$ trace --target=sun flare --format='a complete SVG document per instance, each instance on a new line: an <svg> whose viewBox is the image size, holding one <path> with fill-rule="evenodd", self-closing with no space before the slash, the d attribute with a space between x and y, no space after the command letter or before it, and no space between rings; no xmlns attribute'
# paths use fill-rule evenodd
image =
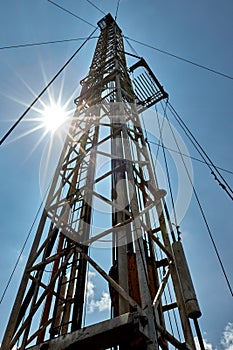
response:
<svg viewBox="0 0 233 350"><path fill-rule="evenodd" d="M45 106L42 114L43 116L43 120L42 122L44 127L49 131L53 133L54 132L65 122L67 117L67 113L64 108L60 105L54 103L49 106Z"/></svg>

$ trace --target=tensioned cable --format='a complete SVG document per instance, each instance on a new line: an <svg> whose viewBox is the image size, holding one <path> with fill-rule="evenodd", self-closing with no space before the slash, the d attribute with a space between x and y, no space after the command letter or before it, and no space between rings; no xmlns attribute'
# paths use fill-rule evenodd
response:
<svg viewBox="0 0 233 350"><path fill-rule="evenodd" d="M123 36L124 38L132 41L144 46L172 57L185 62L193 65L199 68L209 71L213 73L221 76L225 78L233 80L233 77L229 75L216 70L208 67L204 65L200 64L185 58L171 53L167 51L160 49L148 44L142 42L128 37L127 36Z"/></svg>
<svg viewBox="0 0 233 350"><path fill-rule="evenodd" d="M18 257L12 271L8 280L5 288L3 292L0 300L0 304L1 304L5 296L11 282L17 267L19 267L18 266L20 259L21 258L27 243L31 234L35 224L40 212L44 201L42 200L41 204L40 204L39 208L36 213L35 217L31 226L29 230L28 234L22 247ZM47 189L46 194L48 190L49 189Z"/></svg>
<svg viewBox="0 0 233 350"><path fill-rule="evenodd" d="M205 224L206 228L212 244L216 255L218 260L223 274L228 287L231 294L233 297L233 291L227 274L220 255L216 244L212 233L209 225L204 211L198 195L195 187L192 180L189 172L187 168L186 164L182 155L181 154L181 158L186 172L190 183L192 187L194 195L201 213L201 215ZM170 122L167 116L168 124L170 129L177 147L180 152L180 147L173 130L170 123Z"/></svg>
<svg viewBox="0 0 233 350"><path fill-rule="evenodd" d="M60 43L76 41L83 40L85 40L85 38L72 38L70 39L56 40L52 41L35 43L22 44L6 46L0 47L0 50L29 47L44 45ZM223 73L215 71L207 67L202 66L193 62L189 62L189 60L187 60L181 57L179 57L175 55L164 51L146 44L141 43L142 45L147 46L153 49L169 55L172 57L174 57L184 61L188 63L191 63L195 65L204 69L206 69L215 73L221 75L226 78L233 79L233 77L231 77ZM129 40L137 42L136 40L123 36L134 53L135 52L138 57L138 55L136 51L129 42ZM93 36L91 39L98 38Z"/></svg>
<svg viewBox="0 0 233 350"><path fill-rule="evenodd" d="M181 155L183 156L199 162L206 165L206 162L200 159L187 154L181 153L178 151L165 146L165 144L163 147L167 150ZM217 169L221 170L230 174L233 174L233 171L231 171L221 167L215 165ZM148 142L155 145L156 146L161 147L163 146L160 143L152 141L153 140L147 139ZM211 165L209 162L208 165Z"/></svg>
<svg viewBox="0 0 233 350"><path fill-rule="evenodd" d="M70 11L59 5L53 1L51 0L46 0L49 2L59 8L65 12L66 12L77 18L87 24L88 24L93 27L96 28L93 24L89 22L77 15Z"/></svg>
<svg viewBox="0 0 233 350"><path fill-rule="evenodd" d="M201 68L205 69L214 73L222 76L229 79L233 79L233 77L230 76L215 70L211 69L207 67L193 62L186 59L170 53L160 49L154 47L150 45L144 44L136 40L123 36L126 40L128 44L135 53L136 51L130 44L128 40L134 41L158 51L186 62L197 66ZM8 49L19 48L34 46L45 45L50 44L67 42L72 41L76 41L84 39L85 38L75 38L71 39L67 39L52 41L36 43L23 44L6 46L0 47L0 50ZM79 17L73 14L76 17L80 19ZM94 37L92 38L96 38L98 37ZM50 1L51 3L51 0L47 0ZM69 10L68 13L70 13ZM89 21L88 24L90 24Z"/></svg>
<svg viewBox="0 0 233 350"><path fill-rule="evenodd" d="M216 166L213 163L209 158L206 153L204 153L209 161L209 163L204 159L202 155L201 155L203 159L203 163L207 165L211 170L212 175L213 175L215 180L218 181L219 185L226 191L225 187L219 180L216 175L212 170L211 165L217 170L218 174L227 186L231 192L233 192L232 191L228 184L227 184L225 180L222 176L218 171L217 169L225 171L231 173L233 173L233 172L227 170ZM131 46L128 40L132 40L129 38L125 36L124 37L131 48L133 52L137 54L136 50ZM191 158L198 161L202 162L202 161L196 158L188 156ZM159 49L153 48L160 51L166 53L165 51ZM161 145L160 144L156 144L158 145L158 150ZM175 55L171 54L172 56L176 57ZM202 150L204 152L200 145L199 146ZM228 193L231 198L233 197ZM132 39L133 41L137 42L137 41ZM176 113L177 113L175 110L173 111ZM197 142L196 138L195 141ZM167 148L163 146L162 146L162 147ZM185 155L185 156L189 157L186 155ZM170 105L172 108L171 104ZM177 152L176 150L175 152ZM200 155L200 152L199 153Z"/></svg>
<svg viewBox="0 0 233 350"><path fill-rule="evenodd" d="M0 47L0 50L12 49L21 48L37 46L52 44L68 42L77 41L85 40L88 38L84 37L79 37L81 38L76 38L66 39L58 40L43 42L39 42L23 44L13 45ZM89 39L94 39L98 38L98 36L93 36Z"/></svg>
<svg viewBox="0 0 233 350"><path fill-rule="evenodd" d="M99 11L103 14L105 15L107 14L103 11L93 3L89 0L85 0L89 3Z"/></svg>
<svg viewBox="0 0 233 350"><path fill-rule="evenodd" d="M125 39L127 43L132 51L132 53L133 51L135 55L139 57L139 55L135 49L131 44L127 38L125 36Z"/></svg>
<svg viewBox="0 0 233 350"><path fill-rule="evenodd" d="M13 131L16 127L30 110L33 106L40 98L45 92L48 88L55 80L67 66L76 55L87 42L90 39L97 29L96 27L94 30L81 45L74 53L66 62L63 66L50 81L30 105L20 117L8 131L2 138L0 141L0 145L2 145L2 144Z"/></svg>
<svg viewBox="0 0 233 350"><path fill-rule="evenodd" d="M115 22L117 19L119 8L120 0L118 0L117 5L115 17Z"/></svg>
<svg viewBox="0 0 233 350"><path fill-rule="evenodd" d="M161 144L161 137L159 140L159 146L157 148L155 159L156 165L157 163L159 154L159 150L161 146L163 149L163 146ZM164 126L165 118L163 118L161 128L160 126L161 132L162 133ZM156 111L157 113L157 110Z"/></svg>
<svg viewBox="0 0 233 350"><path fill-rule="evenodd" d="M35 217L29 230L28 234L22 247L18 257L11 273L5 288L3 292L0 300L0 304L1 304L5 296L11 282L17 267L19 263L21 257L23 253L27 243L29 239L35 224L37 220L42 207L47 195L51 185L52 179L51 179L43 197L42 201L36 213Z"/></svg>
<svg viewBox="0 0 233 350"><path fill-rule="evenodd" d="M233 193L232 189L231 188L228 184L227 182L218 170L217 168L205 151L190 130L176 111L172 105L168 102L168 107L172 114L175 118L184 132L192 143L195 148L211 171L211 173L214 177L214 178L218 183L223 190L227 193L229 197L233 200L233 197L231 193ZM213 170L214 169L219 176L224 183L224 184L219 180L217 176Z"/></svg>

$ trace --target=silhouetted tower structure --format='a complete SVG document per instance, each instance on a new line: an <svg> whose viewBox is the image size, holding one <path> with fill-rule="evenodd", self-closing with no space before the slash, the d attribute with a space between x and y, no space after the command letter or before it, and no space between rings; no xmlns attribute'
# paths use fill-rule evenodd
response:
<svg viewBox="0 0 233 350"><path fill-rule="evenodd" d="M180 241L173 231L165 199L166 191L159 189L148 146L140 121L140 112L166 98L166 93L144 60L140 59L131 67L127 69L121 30L109 13L98 23L100 34L89 73L81 82L82 88L80 96L75 100L77 107L64 145L32 247L2 344L2 350L12 349L15 345L20 349L66 350L81 349L170 349L195 349L194 337L189 318L193 318L198 331L197 319L201 314L198 305L189 272ZM85 324L85 316L88 274L91 267L108 284L111 301L111 314L108 319L89 325ZM104 263L105 268L100 267L91 254L91 246L111 244L109 264ZM165 290L169 290L170 298L169 303L164 296ZM99 249L99 254L106 254L106 250ZM134 73L133 83L128 75Z"/></svg>

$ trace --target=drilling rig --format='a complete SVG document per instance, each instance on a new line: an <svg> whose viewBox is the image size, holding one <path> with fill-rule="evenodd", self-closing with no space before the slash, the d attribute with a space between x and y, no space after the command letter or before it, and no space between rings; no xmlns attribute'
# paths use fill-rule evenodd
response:
<svg viewBox="0 0 233 350"><path fill-rule="evenodd" d="M75 99L76 109L70 125L46 201L2 343L1 350L20 349L40 350L112 349L116 350L137 349L196 349L194 338L199 338L201 350L203 345L197 320L201 314L179 235L172 225L166 200L166 191L160 187L148 144L141 122L140 115L144 111L169 97L145 60L134 55L137 60L131 67L127 67L122 31L109 13L98 22L100 33L88 75L81 82L82 87L79 97ZM85 315L88 274L91 268L108 286L111 303L109 318L86 325ZM100 245L104 243L108 242L110 261L102 266L93 257L91 247ZM170 296L169 301L165 296L166 290Z"/></svg>

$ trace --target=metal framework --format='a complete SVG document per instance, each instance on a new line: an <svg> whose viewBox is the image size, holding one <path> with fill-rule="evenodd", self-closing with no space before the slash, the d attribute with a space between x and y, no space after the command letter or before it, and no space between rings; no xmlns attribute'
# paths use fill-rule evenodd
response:
<svg viewBox="0 0 233 350"><path fill-rule="evenodd" d="M172 347L179 349L195 349L194 337L189 318L194 318L196 327L200 312L180 241L175 237L165 200L166 191L158 188L156 175L152 166L149 150L142 130L139 113L168 96L144 60L140 60L127 70L121 30L109 13L98 24L101 30L89 73L81 82L82 88L80 96L75 100L77 108L63 148L50 190L5 334L1 349L8 350L16 346L20 349L66 350L87 348L98 349L168 349ZM111 316L106 320L86 326L84 320L88 273L90 266L108 284L111 301ZM100 266L91 255L90 246L111 245L111 258L107 269ZM134 72L136 76L132 83L128 72ZM164 297L166 290L170 295L169 303ZM171 324L177 322L175 332Z"/></svg>

